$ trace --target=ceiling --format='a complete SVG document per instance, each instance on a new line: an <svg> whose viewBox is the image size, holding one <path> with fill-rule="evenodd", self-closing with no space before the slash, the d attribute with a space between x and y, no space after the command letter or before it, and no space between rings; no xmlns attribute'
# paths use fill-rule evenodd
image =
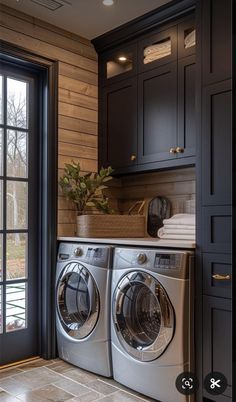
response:
<svg viewBox="0 0 236 402"><path fill-rule="evenodd" d="M101 0L1 0L1 3L35 17L57 26L71 32L75 33L88 39L92 39L121 25L154 9L169 2L171 0L115 0L114 6L104 6ZM53 11L36 3L38 2L45 4L49 7L60 7Z"/></svg>

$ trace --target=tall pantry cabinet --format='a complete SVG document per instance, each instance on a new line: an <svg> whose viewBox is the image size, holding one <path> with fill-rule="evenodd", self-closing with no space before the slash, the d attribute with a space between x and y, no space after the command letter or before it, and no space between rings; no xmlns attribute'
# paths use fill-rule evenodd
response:
<svg viewBox="0 0 236 402"><path fill-rule="evenodd" d="M198 20L197 26L198 32L199 49L197 63L199 67L197 84L198 90L198 108L199 116L198 127L200 134L198 148L198 163L197 167L198 177L198 230L197 237L198 251L197 256L198 262L197 269L202 268L198 278L197 305L201 307L197 312L197 324L201 328L201 332L196 331L199 352L197 357L198 363L198 372L202 384L197 398L197 402L229 402L232 397L231 389L232 379L232 337L231 297L232 275L231 237L232 211L232 80L231 62L232 24L232 0L200 0L197 2ZM210 395L203 386L204 379L210 372L221 372L227 378L228 386L223 395Z"/></svg>

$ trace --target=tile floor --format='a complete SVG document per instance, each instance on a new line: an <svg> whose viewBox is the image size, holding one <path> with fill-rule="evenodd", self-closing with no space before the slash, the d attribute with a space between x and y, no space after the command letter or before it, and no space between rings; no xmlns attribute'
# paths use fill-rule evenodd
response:
<svg viewBox="0 0 236 402"><path fill-rule="evenodd" d="M88 372L75 367L59 359L47 361L42 359L38 359L29 363L22 364L12 368L0 370L0 402L20 402L18 401L29 402L87 402L97 401L106 402L131 402L154 401L119 384L112 379L108 379Z"/></svg>

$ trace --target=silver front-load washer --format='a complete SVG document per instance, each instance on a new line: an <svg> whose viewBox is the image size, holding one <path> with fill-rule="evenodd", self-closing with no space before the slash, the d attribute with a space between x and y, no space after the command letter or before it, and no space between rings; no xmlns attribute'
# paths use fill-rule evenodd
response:
<svg viewBox="0 0 236 402"><path fill-rule="evenodd" d="M112 249L108 246L71 243L67 242L59 245L56 276L56 317L57 339L59 357L64 360L74 365L92 372L105 376L110 377L112 373L110 343L110 303L106 302L110 300L111 272L111 259Z"/></svg>
<svg viewBox="0 0 236 402"><path fill-rule="evenodd" d="M112 278L112 313L111 332L113 373L114 379L124 385L145 395L163 402L181 402L192 401L193 398L179 393L175 384L177 376L184 372L193 370L193 356L192 349L193 343L192 332L193 314L192 316L193 297L191 289L193 269L193 253L185 251L155 249L117 248L115 250Z"/></svg>

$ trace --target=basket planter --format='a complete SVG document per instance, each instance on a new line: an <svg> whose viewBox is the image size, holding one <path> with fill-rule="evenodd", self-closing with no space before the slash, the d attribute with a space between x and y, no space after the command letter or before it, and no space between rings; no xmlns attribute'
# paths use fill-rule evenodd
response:
<svg viewBox="0 0 236 402"><path fill-rule="evenodd" d="M123 238L132 238L145 237L145 215L134 215L96 214L90 215L81 215L77 216L77 236L87 238Z"/></svg>

